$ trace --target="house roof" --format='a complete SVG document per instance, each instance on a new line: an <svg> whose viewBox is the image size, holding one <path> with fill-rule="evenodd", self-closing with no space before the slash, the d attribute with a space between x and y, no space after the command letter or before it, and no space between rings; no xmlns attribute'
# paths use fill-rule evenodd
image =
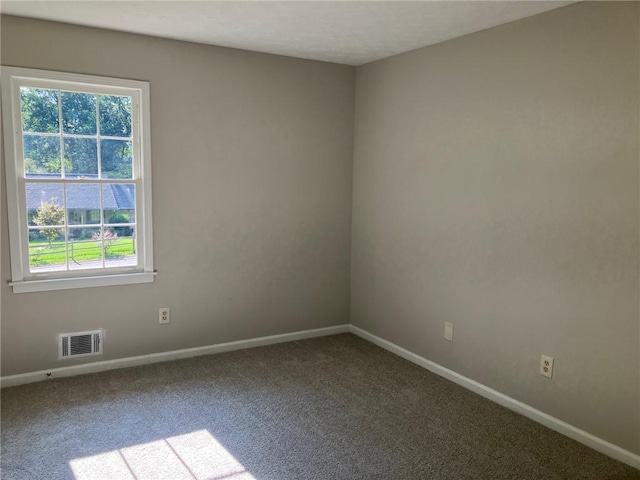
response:
<svg viewBox="0 0 640 480"><path fill-rule="evenodd" d="M87 183L68 183L66 187L66 206L68 210L100 210L100 185ZM104 210L135 210L135 186L131 184L103 184L102 202ZM43 202L49 202L53 200L60 204L64 201L63 184L31 183L27 182L26 186L27 204L27 210L36 210Z"/></svg>

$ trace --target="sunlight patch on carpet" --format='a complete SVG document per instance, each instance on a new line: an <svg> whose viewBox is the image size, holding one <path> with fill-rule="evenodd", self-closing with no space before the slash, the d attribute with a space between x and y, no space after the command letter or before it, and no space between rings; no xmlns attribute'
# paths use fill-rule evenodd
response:
<svg viewBox="0 0 640 480"><path fill-rule="evenodd" d="M178 480L256 480L206 429L194 432L91 456L75 459L69 462L76 480L94 480L98 479L121 480L159 480L163 479Z"/></svg>

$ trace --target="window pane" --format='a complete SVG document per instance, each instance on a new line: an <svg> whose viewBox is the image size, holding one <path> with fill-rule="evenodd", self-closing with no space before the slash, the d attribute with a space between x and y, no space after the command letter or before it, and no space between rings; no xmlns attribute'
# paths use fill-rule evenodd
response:
<svg viewBox="0 0 640 480"><path fill-rule="evenodd" d="M30 177L43 177L60 178L61 174L60 141L59 136L23 135L23 152L25 176Z"/></svg>
<svg viewBox="0 0 640 480"><path fill-rule="evenodd" d="M58 90L27 88L29 87L20 87L21 99L22 126L23 132L46 133L55 133L59 132L58 98Z"/></svg>
<svg viewBox="0 0 640 480"><path fill-rule="evenodd" d="M27 212L29 229L29 264L31 272L40 272L66 270L66 248L64 234L64 218L65 214L63 185L46 183L26 183Z"/></svg>
<svg viewBox="0 0 640 480"><path fill-rule="evenodd" d="M56 228L47 229L46 235L42 233L44 229L33 229L29 228L29 271L35 273L40 273L44 272L66 270L66 245L64 239L64 230Z"/></svg>
<svg viewBox="0 0 640 480"><path fill-rule="evenodd" d="M96 95L92 94L69 92L62 92L62 107L63 133L94 135L96 134Z"/></svg>
<svg viewBox="0 0 640 480"><path fill-rule="evenodd" d="M72 225L85 224L100 224L100 186L95 184L75 183L66 185L68 224Z"/></svg>
<svg viewBox="0 0 640 480"><path fill-rule="evenodd" d="M103 205L105 220L106 223L114 224L123 223L134 223L135 219L136 197L134 184L103 184Z"/></svg>
<svg viewBox="0 0 640 480"><path fill-rule="evenodd" d="M102 258L103 252L101 230L99 227L92 228L69 228L68 234L69 238L68 248L69 256L69 269L72 270L92 268L103 268Z"/></svg>
<svg viewBox="0 0 640 480"><path fill-rule="evenodd" d="M64 138L65 168L65 176L69 178L88 177L98 178L97 140L89 138Z"/></svg>
<svg viewBox="0 0 640 480"><path fill-rule="evenodd" d="M100 135L104 136L131 137L131 97L125 96L113 96L101 95L99 98L100 124Z"/></svg>
<svg viewBox="0 0 640 480"><path fill-rule="evenodd" d="M105 235L105 246L107 247L105 253L105 267L118 267L133 266L137 265L137 247L134 227L105 227L105 231L110 231L113 235ZM118 234L115 230L127 228L123 234Z"/></svg>
<svg viewBox="0 0 640 480"><path fill-rule="evenodd" d="M106 251L105 264L108 267L136 266L137 262L137 244L134 225L126 225L135 223L136 216L135 211L136 194L134 184L103 184L103 199L105 223L109 225L104 228L110 232L109 236L105 235L105 241L112 240Z"/></svg>
<svg viewBox="0 0 640 480"><path fill-rule="evenodd" d="M133 231L133 225L135 218L134 211L105 211L105 224L107 224L111 230L118 234L119 237L127 236L131 236Z"/></svg>
<svg viewBox="0 0 640 480"><path fill-rule="evenodd" d="M64 224L64 196L63 185L59 184L45 183L33 183L27 182L25 186L27 207L28 225L44 227L60 225ZM55 237L54 233L49 233L48 236Z"/></svg>
<svg viewBox="0 0 640 480"><path fill-rule="evenodd" d="M100 146L101 150L101 165L103 178L128 179L132 178L132 156L131 141L115 140L101 140Z"/></svg>

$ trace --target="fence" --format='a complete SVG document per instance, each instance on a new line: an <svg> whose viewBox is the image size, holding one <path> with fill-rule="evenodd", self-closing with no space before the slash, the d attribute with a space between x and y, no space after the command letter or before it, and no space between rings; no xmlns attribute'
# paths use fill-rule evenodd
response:
<svg viewBox="0 0 640 480"><path fill-rule="evenodd" d="M66 255L68 254L69 261L79 264L80 261L97 260L102 259L103 251L105 258L115 258L136 254L136 240L134 235L129 237L117 237L113 239L105 239L103 247L101 240L87 239L89 240L79 240L71 239L67 242L53 242L50 247L48 243L34 242L30 242L29 262L31 266L39 266L55 264L65 264L67 259Z"/></svg>

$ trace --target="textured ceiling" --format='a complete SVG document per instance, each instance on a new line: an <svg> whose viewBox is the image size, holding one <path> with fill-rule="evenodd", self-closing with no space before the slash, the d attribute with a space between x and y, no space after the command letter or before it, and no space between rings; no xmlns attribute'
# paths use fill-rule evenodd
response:
<svg viewBox="0 0 640 480"><path fill-rule="evenodd" d="M359 65L478 31L573 3L569 1L269 1L58 1L3 1L0 5L2 13L156 36L351 65Z"/></svg>

